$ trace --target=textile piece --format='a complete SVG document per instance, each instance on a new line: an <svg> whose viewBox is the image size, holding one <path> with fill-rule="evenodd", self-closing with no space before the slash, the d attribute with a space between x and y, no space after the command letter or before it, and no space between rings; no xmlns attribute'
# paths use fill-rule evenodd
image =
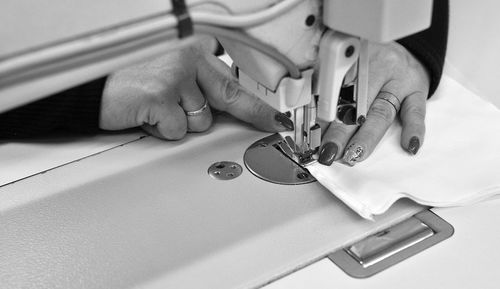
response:
<svg viewBox="0 0 500 289"><path fill-rule="evenodd" d="M411 156L400 147L401 126L398 124L391 127L377 148L368 159L351 167L335 162L329 167L317 163L308 167L313 176L336 196L364 218L372 219L374 215L382 214L398 199L407 197L421 204L437 207L460 206L483 200L500 192L500 110L471 92L451 78L444 75L440 88L427 104L426 136L422 147L416 156Z"/></svg>

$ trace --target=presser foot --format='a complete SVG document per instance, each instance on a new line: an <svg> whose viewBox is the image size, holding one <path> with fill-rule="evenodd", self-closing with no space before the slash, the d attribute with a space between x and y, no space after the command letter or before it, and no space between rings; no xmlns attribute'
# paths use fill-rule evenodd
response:
<svg viewBox="0 0 500 289"><path fill-rule="evenodd" d="M295 185L311 183L316 180L305 167L310 164L317 161L313 158L315 151L308 151L301 153L295 153L293 148L290 144L289 138L284 138L279 134L274 134L257 141L250 146L246 151L244 155L244 162L249 171L256 176L267 181L278 184Z"/></svg>

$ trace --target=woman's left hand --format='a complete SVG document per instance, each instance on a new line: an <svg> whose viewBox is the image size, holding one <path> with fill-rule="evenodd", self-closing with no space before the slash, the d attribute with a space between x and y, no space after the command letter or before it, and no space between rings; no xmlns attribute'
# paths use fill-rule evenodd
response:
<svg viewBox="0 0 500 289"><path fill-rule="evenodd" d="M401 146L412 155L416 154L424 141L425 127L426 100L429 92L429 76L424 66L405 48L396 42L384 44L370 43L369 47L370 53L368 95L368 103L371 104L365 121L361 126L347 125L335 121L330 124L323 136L319 157L319 162L325 165L331 165L333 161L341 159L347 164L352 166L366 159L371 154L399 113L402 124Z"/></svg>
<svg viewBox="0 0 500 289"><path fill-rule="evenodd" d="M175 140L181 139L189 132L204 132L212 125L212 116L210 107L220 111L224 111L245 122L252 124L257 128L266 131L275 132L287 129L283 121L287 119L280 113L239 85L238 81L232 74L230 68L219 59L207 51L200 40L192 45L171 51L158 58L122 69L109 76L102 98L99 128L106 130L120 130L139 126L152 135L162 139Z"/></svg>

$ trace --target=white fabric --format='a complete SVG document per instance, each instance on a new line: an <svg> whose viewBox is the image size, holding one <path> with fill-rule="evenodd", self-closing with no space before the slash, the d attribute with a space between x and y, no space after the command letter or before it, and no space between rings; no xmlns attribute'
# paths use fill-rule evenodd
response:
<svg viewBox="0 0 500 289"><path fill-rule="evenodd" d="M313 176L336 196L364 218L371 219L376 215L384 213L394 202L403 197L407 197L421 204L432 206L459 206L482 200L500 192L500 110L471 92L451 78L445 76L437 93L428 101L426 123L427 129L424 143L416 156L411 156L400 147L401 125L393 125L371 156L366 160L351 167L336 162L329 167L317 163L308 167Z"/></svg>

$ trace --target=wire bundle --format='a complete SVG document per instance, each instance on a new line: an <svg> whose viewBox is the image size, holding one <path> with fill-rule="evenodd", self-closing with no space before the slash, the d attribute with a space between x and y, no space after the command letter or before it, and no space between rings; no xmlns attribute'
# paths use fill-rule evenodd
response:
<svg viewBox="0 0 500 289"><path fill-rule="evenodd" d="M244 44L276 60L286 68L292 78L301 78L301 73L298 67L285 55L280 52L276 49L245 33L243 29L248 28L265 23L288 11L297 5L300 4L301 0L284 0L266 9L252 13L240 15L218 15L211 13L196 11L191 12L191 18L194 25L194 29L195 33L205 34L224 38ZM193 8L197 6L210 4L219 6L223 8L231 14L233 13L229 8L221 3L213 1L203 1L190 6L189 8Z"/></svg>

